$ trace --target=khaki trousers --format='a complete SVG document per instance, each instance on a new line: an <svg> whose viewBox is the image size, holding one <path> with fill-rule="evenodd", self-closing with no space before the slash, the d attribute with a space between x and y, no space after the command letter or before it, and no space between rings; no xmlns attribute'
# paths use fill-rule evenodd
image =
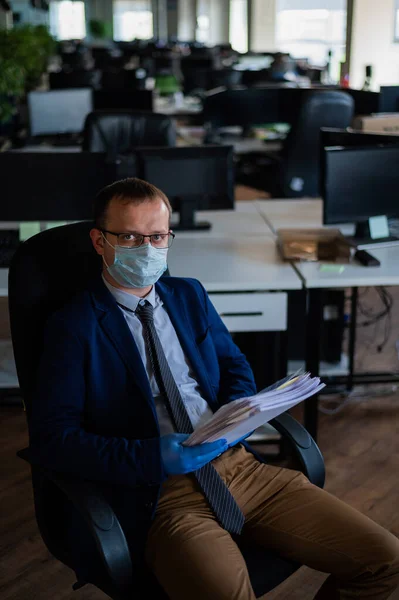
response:
<svg viewBox="0 0 399 600"><path fill-rule="evenodd" d="M279 554L315 569L332 574L315 598L345 599L366 598L374 600L386 600L399 583L399 540L379 525L327 492L315 486L300 472L260 463L240 445L229 450L212 462L228 486L244 514L246 519L242 535L263 545ZM171 476L164 484L154 520L149 533L146 550L147 562L171 600L254 600L255 596L251 586L244 560L234 540L217 522L193 475Z"/></svg>

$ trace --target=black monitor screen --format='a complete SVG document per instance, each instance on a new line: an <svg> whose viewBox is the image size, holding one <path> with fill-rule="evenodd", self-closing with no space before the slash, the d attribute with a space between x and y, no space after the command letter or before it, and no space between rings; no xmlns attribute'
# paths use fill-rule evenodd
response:
<svg viewBox="0 0 399 600"><path fill-rule="evenodd" d="M359 90L348 88L342 88L342 91L346 92L353 98L355 105L355 115L368 115L380 112L380 93L371 91Z"/></svg>
<svg viewBox="0 0 399 600"><path fill-rule="evenodd" d="M124 89L123 91L119 90L102 89L102 90L94 90L94 106L95 110L134 110L153 111L153 92L150 90L138 90Z"/></svg>
<svg viewBox="0 0 399 600"><path fill-rule="evenodd" d="M372 145L376 146L380 144L399 144L399 135L392 135L358 131L349 131L344 129L326 128L321 128L321 143L322 147L331 146L367 146Z"/></svg>
<svg viewBox="0 0 399 600"><path fill-rule="evenodd" d="M399 199L398 195L399 183L399 146L380 146L378 147L341 148L335 147L325 148L322 166L322 194L324 201L324 224L355 223L365 221L371 217L381 215L389 217L399 217Z"/></svg>
<svg viewBox="0 0 399 600"><path fill-rule="evenodd" d="M399 86L380 86L380 103L379 112L386 113L394 113L399 112Z"/></svg>
<svg viewBox="0 0 399 600"><path fill-rule="evenodd" d="M144 179L158 187L166 193L174 209L178 210L180 206L180 200L195 200L197 210L218 209L234 209L234 181L232 148L228 146L203 146L201 147L192 147L145 149L137 151L142 162Z"/></svg>
<svg viewBox="0 0 399 600"><path fill-rule="evenodd" d="M92 89L87 88L79 89L55 90L43 92L31 92L28 96L28 103L30 127L30 132L32 136L41 135L52 135L68 133L81 133L87 116L93 109Z"/></svg>
<svg viewBox="0 0 399 600"><path fill-rule="evenodd" d="M282 91L280 88L247 88L249 89L226 90L206 97L203 110L204 117L204 121L210 123L215 127L232 126L240 126L246 128L252 125L260 125L270 123L274 123L280 121L280 112L281 114L280 102Z"/></svg>
<svg viewBox="0 0 399 600"><path fill-rule="evenodd" d="M70 221L88 220L92 218L92 203L95 196L101 188L115 181L116 177L115 165L106 164L105 155L98 153L26 153L10 152L0 154L0 169L2 180L2 200L0 204L0 221Z"/></svg>

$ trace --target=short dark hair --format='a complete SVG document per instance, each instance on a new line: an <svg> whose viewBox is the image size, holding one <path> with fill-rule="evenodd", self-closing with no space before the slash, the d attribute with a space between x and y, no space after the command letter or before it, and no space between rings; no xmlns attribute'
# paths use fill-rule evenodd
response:
<svg viewBox="0 0 399 600"><path fill-rule="evenodd" d="M105 229L105 224L107 209L111 201L115 198L123 202L135 204L140 204L146 201L152 201L160 199L164 202L168 209L170 215L172 211L171 205L166 195L162 191L152 184L138 178L128 178L123 180L117 181L107 186L100 191L94 199L93 210L94 225L100 229Z"/></svg>

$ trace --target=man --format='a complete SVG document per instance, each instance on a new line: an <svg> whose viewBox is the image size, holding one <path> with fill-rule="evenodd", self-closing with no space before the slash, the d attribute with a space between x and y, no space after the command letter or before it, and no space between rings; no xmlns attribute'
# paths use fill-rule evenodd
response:
<svg viewBox="0 0 399 600"><path fill-rule="evenodd" d="M261 463L241 442L228 449L224 440L191 448L183 444L190 431L208 418L221 404L256 393L255 383L247 361L232 340L201 284L197 280L161 276L166 269L168 249L174 237L170 229L170 204L162 191L136 178L108 185L96 198L92 243L103 262L102 278L96 276L86 291L49 318L38 377L37 401L33 403L30 437L33 456L47 467L101 482L126 534L138 575L144 558L171 600L251 600L255 599L244 561L235 542L239 534L302 564L333 574L319 592L317 598L368 598L378 600L387 598L399 582L399 543L397 538L363 515L311 484L302 473ZM84 545L83 528L73 528L76 553Z"/></svg>

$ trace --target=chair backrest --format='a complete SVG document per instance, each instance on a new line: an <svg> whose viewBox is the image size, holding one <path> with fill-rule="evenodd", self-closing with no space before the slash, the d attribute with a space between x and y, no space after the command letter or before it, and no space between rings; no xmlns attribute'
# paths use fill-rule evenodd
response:
<svg viewBox="0 0 399 600"><path fill-rule="evenodd" d="M284 145L280 184L285 197L319 196L319 188L320 140L321 135L320 131L322 127L346 128L351 125L354 114L354 103L352 98L346 93L339 91L324 91L320 90L304 94L297 119L295 121Z"/></svg>
<svg viewBox="0 0 399 600"><path fill-rule="evenodd" d="M86 288L88 281L101 271L102 265L101 259L94 249L88 234L94 223L80 222L43 231L21 244L12 259L9 271L9 308L12 342L19 382L27 410L27 415L29 420L32 392L41 351L44 326L50 314L65 304L78 292Z"/></svg>
<svg viewBox="0 0 399 600"><path fill-rule="evenodd" d="M168 116L148 112L130 111L112 111L102 110L90 113L86 118L83 135L83 150L91 152L105 152L109 155L127 154L134 148L140 146L176 146L176 130L173 122Z"/></svg>

